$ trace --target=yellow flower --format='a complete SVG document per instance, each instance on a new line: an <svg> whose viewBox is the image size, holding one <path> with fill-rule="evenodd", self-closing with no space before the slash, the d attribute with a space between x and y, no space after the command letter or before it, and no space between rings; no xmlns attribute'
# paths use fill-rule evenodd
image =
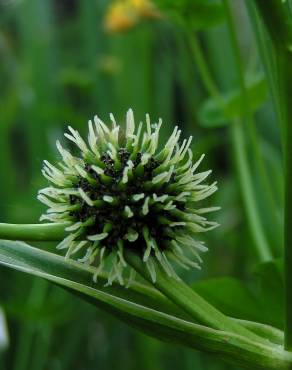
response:
<svg viewBox="0 0 292 370"><path fill-rule="evenodd" d="M106 16L105 23L105 29L109 32L120 32L125 31L131 28L136 25L137 21L137 14L134 10L129 7L128 1L115 1L109 8Z"/></svg>
<svg viewBox="0 0 292 370"><path fill-rule="evenodd" d="M160 16L158 10L150 0L131 0L127 1L129 2L141 17L148 18L155 18Z"/></svg>
<svg viewBox="0 0 292 370"><path fill-rule="evenodd" d="M142 18L156 18L160 15L158 11L150 0L115 0L111 5L108 10L105 20L105 29L109 32L121 32L126 31L130 29L136 25Z"/></svg>

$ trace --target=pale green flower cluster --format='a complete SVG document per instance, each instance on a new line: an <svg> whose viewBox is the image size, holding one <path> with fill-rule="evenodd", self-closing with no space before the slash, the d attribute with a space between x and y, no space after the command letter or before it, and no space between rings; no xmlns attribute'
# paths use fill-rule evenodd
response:
<svg viewBox="0 0 292 370"><path fill-rule="evenodd" d="M39 191L38 199L49 207L41 219L56 222L71 222L67 228L68 236L58 245L57 249L65 249L67 258L75 258L81 262L95 267L95 281L103 269L109 268L108 283L118 281L123 285L127 264L123 256L125 248L133 249L141 258L155 283L156 275L153 260L154 258L169 276L177 277L172 265L172 261L185 268L194 267L199 268L201 260L200 253L208 250L203 242L196 240L197 234L215 228L217 223L207 220L205 214L219 208L196 208L196 205L216 191L216 183L209 184L203 183L211 171L196 172L204 156L193 162L193 155L190 146L192 137L179 143L181 131L176 127L166 143L159 149L159 132L162 122L151 124L149 116L146 114L146 124L141 122L136 129L133 112L129 110L126 117L126 127L123 132L111 114L111 129L96 116L93 122L89 120L89 130L87 142L83 140L77 131L70 127L65 136L81 151L79 156L73 155L56 142L62 161L55 165L45 161L42 173L52 185ZM130 268L130 280L135 276Z"/></svg>

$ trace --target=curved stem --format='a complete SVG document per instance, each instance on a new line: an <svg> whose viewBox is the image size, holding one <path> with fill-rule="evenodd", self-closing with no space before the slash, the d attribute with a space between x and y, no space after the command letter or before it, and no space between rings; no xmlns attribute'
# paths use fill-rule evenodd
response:
<svg viewBox="0 0 292 370"><path fill-rule="evenodd" d="M14 358L15 362L14 363L13 370L24 370L29 367L30 357L33 345L33 338L36 333L36 328L30 323L26 322L22 324L20 329L17 348ZM30 291L27 298L27 307L33 306L37 309L41 308L45 301L47 291L48 287L48 283L43 280L34 280ZM37 351L35 351L34 354L35 356Z"/></svg>
<svg viewBox="0 0 292 370"><path fill-rule="evenodd" d="M237 334L245 337L251 340L266 344L270 343L267 340L250 331L235 321L230 319L205 300L198 294L181 280L176 280L172 277L168 277L161 269L159 265L153 259L152 261L155 266L156 276L156 282L154 283L145 265L135 253L127 250L124 254L127 261L139 274L149 282L164 295L187 313L191 315L192 318L202 324L210 327L216 329Z"/></svg>
<svg viewBox="0 0 292 370"><path fill-rule="evenodd" d="M206 301L198 295L190 288L182 282L178 282L165 276L161 271L157 265L158 282L154 286L176 303L179 301L178 306L181 306L181 302L184 302L183 307L185 311L195 316L201 322L217 329L225 330L232 329L235 333L252 337L250 339L264 340L255 335L231 320L217 310ZM41 241L58 241L65 237L65 228L67 224L62 223L42 224L24 224L20 225L14 224L2 224L0 226L0 239L20 240ZM128 259L138 272L152 282L151 278L148 276L144 263L143 266L133 253L127 253ZM195 308L192 301L188 299L188 295L194 299L198 304Z"/></svg>
<svg viewBox="0 0 292 370"><path fill-rule="evenodd" d="M63 223L58 223L36 224L12 224L0 223L0 239L14 240L31 241L59 241L63 239L66 235L65 228L69 224Z"/></svg>
<svg viewBox="0 0 292 370"><path fill-rule="evenodd" d="M260 336L268 339L273 343L283 346L284 340L284 332L278 329L265 324L260 323L256 322L239 319L231 318L233 320L237 322L248 329L248 330L252 331L258 335L260 335Z"/></svg>
<svg viewBox="0 0 292 370"><path fill-rule="evenodd" d="M292 354L284 351L282 347L269 342L263 343L251 340L243 336L229 332L217 330L195 323L186 318L176 315L172 308L165 311L165 307L155 300L155 295L150 294L150 305L148 297L143 294L145 287L140 290L140 284L134 284L136 287L133 292L113 286L108 288L104 286L105 279L94 285L92 281L92 271L87 270L85 266L67 261L62 257L31 247L24 243L6 242L1 241L0 246L0 265L40 277L57 284L86 299L100 308L108 312L152 336L165 340L190 347L194 349L207 351L229 360L236 365L240 364L248 369L273 370L288 370L292 363ZM137 298L135 292L142 294L142 300ZM250 323L244 323L243 326L250 326Z"/></svg>

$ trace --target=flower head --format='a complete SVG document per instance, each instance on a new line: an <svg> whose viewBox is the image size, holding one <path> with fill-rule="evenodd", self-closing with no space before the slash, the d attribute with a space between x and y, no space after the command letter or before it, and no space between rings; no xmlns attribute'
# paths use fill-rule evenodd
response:
<svg viewBox="0 0 292 370"><path fill-rule="evenodd" d="M69 133L65 133L66 138L73 142L80 152L79 156L73 155L57 141L57 147L62 159L56 166L44 160L43 174L53 185L39 191L38 199L49 207L41 219L56 222L70 222L66 230L69 234L56 248L66 249L66 257L76 257L81 262L95 266L95 280L105 266L105 260L109 258L111 266L108 279L109 285L116 279L123 285L124 279L123 274L127 264L123 256L125 248L133 250L141 257L150 273L153 281L157 280L153 261L154 257L168 275L176 277L171 260L186 268L199 266L201 259L199 253L207 250L204 243L196 240L197 234L214 228L218 224L206 219L205 214L216 208L197 208L198 203L216 191L216 182L210 185L203 183L211 171L197 172L198 167L203 159L203 155L193 164L193 156L190 146L192 137L179 144L181 131L176 127L166 143L159 150L159 132L162 122L151 124L149 116L146 114L146 126L141 122L136 129L132 110L128 110L126 118L126 127L124 133L111 114L112 127L110 128L96 116L93 122L89 120L89 130L87 142L82 139L78 132L69 126Z"/></svg>

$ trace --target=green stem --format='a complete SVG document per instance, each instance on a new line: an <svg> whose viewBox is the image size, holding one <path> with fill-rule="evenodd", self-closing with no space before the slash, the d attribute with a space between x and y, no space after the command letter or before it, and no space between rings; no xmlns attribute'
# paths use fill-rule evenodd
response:
<svg viewBox="0 0 292 370"><path fill-rule="evenodd" d="M21 271L40 277L59 285L82 297L91 303L142 331L159 339L169 341L195 349L212 353L232 362L235 366L239 364L249 369L272 370L286 370L291 369L292 359L292 354L284 351L282 347L269 342L264 343L251 340L241 335L214 329L191 322L188 318L180 318L172 311L165 312L155 300L148 306L147 297L143 296L141 301L125 289L114 287L104 287L104 280L96 284L92 282L92 271L81 265L68 263L64 258L38 249L22 243L3 241L0 244L0 264ZM139 283L134 283L136 293L142 287ZM249 322L242 326L251 326Z"/></svg>
<svg viewBox="0 0 292 370"><path fill-rule="evenodd" d="M283 56L281 68L282 68L283 98L283 104L285 108L285 113L284 115L286 132L284 148L285 172L285 192L284 237L285 259L285 281L286 303L285 337L286 349L292 351L292 143L292 108L291 104L292 90L292 72L291 74L292 56L290 51L288 56Z"/></svg>
<svg viewBox="0 0 292 370"><path fill-rule="evenodd" d="M243 136L243 131L234 126L238 126L238 122L232 122L230 130L232 137L236 137L240 142L240 149L236 148L237 144L233 141L233 145L238 174L241 186L241 192L248 221L250 231L256 250L258 257L261 261L266 261L272 258L265 236L256 204L256 199L252 185L250 170L248 164L248 159L246 153ZM222 103L222 98L210 73L206 59L202 51L196 36L192 34L189 38L189 43L201 77L203 83L208 93L215 98L219 105ZM243 183L247 184L247 188L241 185Z"/></svg>
<svg viewBox="0 0 292 370"><path fill-rule="evenodd" d="M22 326L20 330L16 353L14 359L15 360L13 368L15 370L25 370L30 367L31 352L33 347L33 340L35 335L37 331L36 327L29 322L25 322ZM35 279L33 282L27 301L27 308L33 307L36 310L41 308L44 303L47 291L48 285L47 281ZM34 354L35 356L38 350L34 350Z"/></svg>
<svg viewBox="0 0 292 370"><path fill-rule="evenodd" d="M253 0L266 26L271 38L275 48L289 48L292 39L292 35L291 16L283 1L279 0Z"/></svg>
<svg viewBox="0 0 292 370"><path fill-rule="evenodd" d="M248 329L248 330L252 331L258 335L260 335L260 336L268 339L273 343L283 346L284 340L284 333L280 330L271 326L252 321L248 321L239 319L236 319L232 318L232 319Z"/></svg>
<svg viewBox="0 0 292 370"><path fill-rule="evenodd" d="M180 319L169 313L160 312L159 308L148 308L118 296L113 292L105 292L94 288L80 283L83 281L68 279L66 267L64 276L57 273L56 266L58 259L61 264L65 263L63 258L55 256L49 253L36 250L24 244L6 242L8 256L13 256L17 250L17 258L21 260L18 248L28 248L32 257L29 266L35 266L34 259L41 260L37 254L46 253L46 259L51 255L56 265L54 269L55 275L46 270L32 269L22 265L12 264L14 268L43 277L51 281L82 293L87 297L97 298L98 305L117 316L135 323L136 318L137 327L144 330L151 335L157 333L157 325L161 325L158 332L165 336L163 325L167 328L167 323L171 322L170 330L168 336L174 335L177 339L181 338L181 342L193 348L214 352L225 356L229 355L232 362L244 364L249 368L258 369L282 369L288 370L292 360L291 355L283 350L277 343L281 340L280 333L268 327L263 329L261 324L245 322L239 322L224 315L207 302L181 281L180 282L168 277L159 267L155 266L157 273L157 283L153 285L162 293L196 320L205 323L210 323L210 327L203 326L190 322L186 319ZM125 254L125 258L143 277L152 282L145 265L138 256L128 250ZM171 324L180 323L180 329L174 333L175 327ZM151 330L149 325L142 325L146 319L153 324ZM194 335L190 338L190 327L195 328ZM272 339L271 341L261 337L261 335ZM8 258L6 262L14 259ZM36 239L31 234L32 239ZM52 264L47 262L47 266Z"/></svg>
<svg viewBox="0 0 292 370"><path fill-rule="evenodd" d="M240 121L236 121L231 124L230 129L236 166L238 173L239 182L244 203L246 209L248 224L255 243L259 260L264 261L272 260L272 257L263 232L257 208L255 206L256 200L252 185L251 174L248 165L248 159L246 153L243 129Z"/></svg>
<svg viewBox="0 0 292 370"><path fill-rule="evenodd" d="M58 223L36 224L12 224L0 223L0 239L14 240L31 241L59 241L63 239L66 235L64 228L68 225L65 223Z"/></svg>
<svg viewBox="0 0 292 370"><path fill-rule="evenodd" d="M34 353L32 361L31 370L41 370L45 368L48 360L49 355L49 351L51 343L52 333L52 328L48 325L46 325L41 328L41 330L38 334L37 339L37 347Z"/></svg>
<svg viewBox="0 0 292 370"><path fill-rule="evenodd" d="M277 212L277 205L266 170L260 150L260 146L253 114L251 110L247 87L246 87L244 67L242 61L241 53L237 37L236 31L230 6L230 0L223 0L226 11L227 19L227 25L229 32L234 58L238 76L239 86L241 93L241 102L242 116L246 121L246 125L251 144L251 148L254 156L255 164L259 174L259 180L266 200L268 205L268 213L272 215L272 222L279 238L281 234L280 227L280 223L281 219ZM265 241L267 252L272 250L263 232L263 237ZM270 252L271 257L273 256Z"/></svg>
<svg viewBox="0 0 292 370"><path fill-rule="evenodd" d="M266 30L262 26L261 20L259 15L255 6L252 2L248 1L246 5L252 26L253 27L257 45L259 50L259 54L261 59L263 63L264 70L269 86L270 94L276 115L281 122L280 102L279 104L277 85L276 80L276 70L275 66L276 60L275 55L272 44L270 42ZM280 128L281 135L283 135L283 127ZM282 139L283 142L283 136Z"/></svg>
<svg viewBox="0 0 292 370"><path fill-rule="evenodd" d="M207 61L202 50L198 39L196 34L191 33L188 29L184 29L189 46L191 52L195 60L203 83L206 89L211 96L221 105L222 99L220 93L214 80L210 73L208 66Z"/></svg>
<svg viewBox="0 0 292 370"><path fill-rule="evenodd" d="M292 52L291 48L292 42L292 32L291 17L290 13L283 2L279 0L254 0L259 12L261 15L269 33L275 50L277 63L278 91L283 129L284 144L285 182L285 209L284 214L285 218L284 225L284 245L285 253L284 257L285 269L285 305L286 309L285 316L285 348L292 352L292 275L291 271L292 263L292 144L292 106L291 102L292 92L292 72L291 68L292 62Z"/></svg>
<svg viewBox="0 0 292 370"><path fill-rule="evenodd" d="M286 349L292 351L292 275L291 271L292 263L292 193L292 121L292 109L291 105L292 89L292 75L291 71L292 55L290 51L278 51L278 62L279 82L281 97L280 101L281 105L282 117L285 132L284 136L285 140L283 145L284 149L284 167L285 179L284 224L284 253L285 275L285 304L286 308L285 317L285 343Z"/></svg>
<svg viewBox="0 0 292 370"><path fill-rule="evenodd" d="M231 331L237 334L243 335L252 340L265 341L260 337L254 334L221 313L181 281L179 282L165 275L165 273L161 272L159 266L156 266L157 274L157 282L154 286L157 288L186 312L190 314L201 323L206 324L216 329ZM29 224L25 225L7 224L0 224L0 239L22 240L41 241L58 241L65 237L65 224L55 224ZM130 262L140 274L152 282L151 278L145 268L145 264L141 263L140 259L132 253L126 253L127 257Z"/></svg>
<svg viewBox="0 0 292 370"><path fill-rule="evenodd" d="M145 265L135 253L129 251L125 251L125 257L128 263L142 276L164 295L187 313L190 314L193 319L204 325L220 330L237 334L254 341L265 343L268 341L255 334L233 320L232 320L223 314L205 300L192 289L182 281L167 276L156 262L152 260L155 266L156 276L156 282L154 283Z"/></svg>

